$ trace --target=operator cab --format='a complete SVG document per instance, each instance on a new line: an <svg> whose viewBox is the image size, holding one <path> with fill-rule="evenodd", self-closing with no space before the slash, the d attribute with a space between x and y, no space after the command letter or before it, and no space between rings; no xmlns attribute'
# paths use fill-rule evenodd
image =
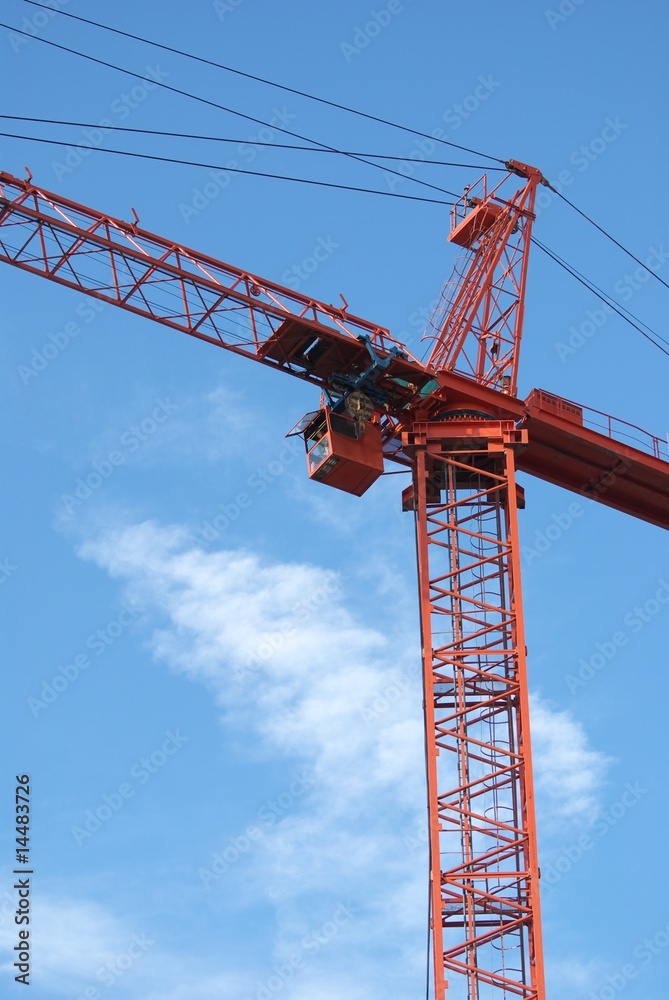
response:
<svg viewBox="0 0 669 1000"><path fill-rule="evenodd" d="M318 410L307 413L291 430L287 436L299 435L303 437L305 443L309 478L361 497L383 472L383 453L381 428L373 418L373 403L362 393L354 392L333 407L325 406Z"/></svg>

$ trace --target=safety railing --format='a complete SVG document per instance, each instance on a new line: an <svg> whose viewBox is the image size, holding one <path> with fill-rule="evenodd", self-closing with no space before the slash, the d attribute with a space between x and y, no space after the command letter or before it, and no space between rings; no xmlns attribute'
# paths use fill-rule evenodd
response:
<svg viewBox="0 0 669 1000"><path fill-rule="evenodd" d="M531 392L526 401L528 405L535 404L567 419L596 431L614 440L638 449L659 459L669 462L669 442L633 424L599 410L586 406L545 391L536 389Z"/></svg>

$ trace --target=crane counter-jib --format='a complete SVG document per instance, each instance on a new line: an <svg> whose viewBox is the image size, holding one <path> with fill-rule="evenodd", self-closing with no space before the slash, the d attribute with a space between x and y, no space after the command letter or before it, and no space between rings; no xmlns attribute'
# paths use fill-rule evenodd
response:
<svg viewBox="0 0 669 1000"><path fill-rule="evenodd" d="M429 419L452 419L462 414L513 421L516 427L529 430L527 444L517 450L517 468L568 490L591 498L620 511L664 528L669 528L669 449L667 442L627 422L539 389L532 390L524 400L475 383L465 376L454 372L439 372L435 376L440 388L430 401Z"/></svg>
<svg viewBox="0 0 669 1000"><path fill-rule="evenodd" d="M627 424L607 417L603 422L607 434L587 426L584 422L584 408L536 389L526 400L526 415L521 425L529 429L527 448L518 456L518 469L595 500L620 511L664 528L669 528L669 463L666 443Z"/></svg>

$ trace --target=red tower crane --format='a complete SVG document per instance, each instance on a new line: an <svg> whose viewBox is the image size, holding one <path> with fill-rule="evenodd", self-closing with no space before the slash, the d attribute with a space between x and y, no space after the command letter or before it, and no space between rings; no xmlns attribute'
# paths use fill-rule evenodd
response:
<svg viewBox="0 0 669 1000"><path fill-rule="evenodd" d="M435 1000L444 1000L450 981L456 996L476 1000L513 997L545 1000L536 837L517 514L525 504L514 474L521 470L664 528L669 528L669 457L665 443L636 427L539 389L519 400L516 387L533 210L538 184L546 183L537 169L511 160L502 181L489 191L485 176L454 206L450 240L464 251L430 321L434 346L427 364L416 359L382 327L264 279L34 186L31 182L0 172L0 260L315 384L321 391L321 405L292 428L305 439L309 478L361 496L383 472L385 459L412 470L412 484L402 494L403 510L415 512L422 642L431 886L431 918Z"/></svg>

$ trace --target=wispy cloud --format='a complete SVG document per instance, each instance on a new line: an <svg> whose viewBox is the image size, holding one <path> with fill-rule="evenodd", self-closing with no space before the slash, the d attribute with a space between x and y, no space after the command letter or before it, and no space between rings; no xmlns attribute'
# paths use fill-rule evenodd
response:
<svg viewBox="0 0 669 1000"><path fill-rule="evenodd" d="M144 978L141 967L154 964L156 955L150 956L156 942L139 928L117 918L100 905L90 901L63 898L56 901L41 895L34 905L34 926L39 929L39 962L35 962L32 980L37 989L45 990L47 995L58 995L91 988L98 989L105 993L107 987L123 981L127 987ZM9 925L0 928L0 938L3 948L10 949L15 942L15 930ZM11 959L0 967L3 972L14 974Z"/></svg>
<svg viewBox="0 0 669 1000"><path fill-rule="evenodd" d="M340 904L350 908L351 922L284 987L291 1000L339 995L353 970L367 997L379 997L378 967L387 961L388 941L396 941L396 996L415 985L424 970L426 879L422 856L406 847L406 832L418 829L424 819L422 716L414 637L384 621L384 630L369 627L349 609L337 575L313 564L272 562L248 550L203 551L185 526L144 522L96 532L78 551L123 582L125 596L155 616L150 645L154 657L172 670L209 686L228 728L234 727L267 760L308 764L315 781L290 811L267 830L254 848L254 863L233 871L235 890L247 894L252 903L274 906L277 914L273 963L299 953L317 921L327 922ZM545 823L555 816L571 819L592 813L607 760L588 745L586 734L574 717L533 699L533 733L537 783ZM365 720L364 709L391 684L400 694L385 711ZM311 988L315 970L328 971L330 987ZM211 884L213 892L230 890L227 878ZM180 1000L179 991L165 995L165 1000ZM328 599L312 601L319 592Z"/></svg>
<svg viewBox="0 0 669 1000"><path fill-rule="evenodd" d="M269 901L281 914L276 942L277 957L298 947L314 919L324 921L340 901L352 907L356 933L343 929L336 942L312 961L327 964L346 939L351 958L372 969L375 956L365 942L378 937L381 950L383 927L396 934L396 919L388 910L387 885L418 902L413 921L417 944L424 927L424 870L416 871L416 858L407 851L402 836L407 825L415 825L424 811L421 702L417 681L372 726L363 720L363 708L393 680L403 677L418 653L410 638L368 627L347 608L336 574L310 564L269 562L248 551L206 552L196 546L184 527L145 523L106 533L82 545L79 553L125 581L125 590L157 617L150 643L154 656L169 667L210 687L228 728L233 727L268 758L308 762L315 782L292 810L267 831L254 851L254 865L244 871L244 892ZM212 888L229 892L227 880Z"/></svg>
<svg viewBox="0 0 669 1000"><path fill-rule="evenodd" d="M602 789L608 767L612 762L611 758L590 746L586 732L582 725L568 710L553 710L543 698L535 694L531 700L531 719L534 771L541 822L548 829L556 822L573 820L590 823L596 818L600 805L599 794Z"/></svg>

